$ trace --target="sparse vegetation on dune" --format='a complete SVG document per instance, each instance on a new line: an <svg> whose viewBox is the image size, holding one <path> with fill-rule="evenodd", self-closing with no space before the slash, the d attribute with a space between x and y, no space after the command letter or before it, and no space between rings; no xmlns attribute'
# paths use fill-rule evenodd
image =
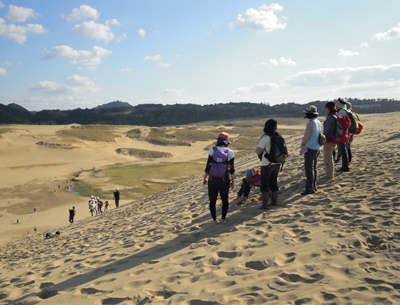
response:
<svg viewBox="0 0 400 305"><path fill-rule="evenodd" d="M169 158L173 157L172 153L156 151L140 149L130 148L119 148L115 151L119 154L128 155L137 157L142 158Z"/></svg>
<svg viewBox="0 0 400 305"><path fill-rule="evenodd" d="M61 130L56 133L63 138L74 138L89 141L111 142L115 142L115 138L119 136L114 130L114 126L104 125L84 125L80 126L72 126L71 129Z"/></svg>
<svg viewBox="0 0 400 305"><path fill-rule="evenodd" d="M72 145L71 144L61 143L50 142L41 141L36 143L36 145L37 145L50 148L70 149L75 149L80 147Z"/></svg>

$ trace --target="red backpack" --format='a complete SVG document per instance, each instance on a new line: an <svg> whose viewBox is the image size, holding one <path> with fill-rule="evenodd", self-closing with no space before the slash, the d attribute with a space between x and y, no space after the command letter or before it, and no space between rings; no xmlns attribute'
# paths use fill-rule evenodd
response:
<svg viewBox="0 0 400 305"><path fill-rule="evenodd" d="M335 118L336 122L336 126L335 133L327 140L331 143L337 144L344 143L348 140L348 135L349 129L351 125L351 121L349 117L350 116L339 116L336 114L332 116Z"/></svg>

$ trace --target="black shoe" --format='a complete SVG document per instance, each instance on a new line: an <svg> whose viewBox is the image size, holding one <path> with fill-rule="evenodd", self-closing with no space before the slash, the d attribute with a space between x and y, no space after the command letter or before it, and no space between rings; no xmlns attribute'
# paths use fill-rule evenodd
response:
<svg viewBox="0 0 400 305"><path fill-rule="evenodd" d="M346 169L341 168L337 170L336 173L339 174L343 172L349 172L350 170L348 168Z"/></svg>
<svg viewBox="0 0 400 305"><path fill-rule="evenodd" d="M302 193L301 194L302 196L310 194L314 194L315 192L315 190L313 189L304 189Z"/></svg>

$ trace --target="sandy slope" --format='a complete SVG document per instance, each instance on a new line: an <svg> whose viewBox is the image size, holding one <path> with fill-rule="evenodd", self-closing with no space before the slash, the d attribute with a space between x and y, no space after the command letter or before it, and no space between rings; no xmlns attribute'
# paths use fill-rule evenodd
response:
<svg viewBox="0 0 400 305"><path fill-rule="evenodd" d="M354 160L350 172L336 177L333 183L325 183L323 169L318 193L304 197L299 195L304 184L304 175L302 171L302 158L297 155L300 135L288 136L287 141L292 154L280 176L280 205L265 212L257 209L260 204L258 190L253 191L253 197L242 207L231 206L227 223L218 225L212 224L208 210L206 189L202 187L200 175L183 183L95 218L80 220L72 226L61 228L62 236L56 239L44 240L38 235L31 235L1 247L0 300L3 304L183 304L187 305L226 304L400 304L399 180L400 130L399 113L364 116L365 131L353 143ZM238 176L259 162L253 154L237 161Z"/></svg>

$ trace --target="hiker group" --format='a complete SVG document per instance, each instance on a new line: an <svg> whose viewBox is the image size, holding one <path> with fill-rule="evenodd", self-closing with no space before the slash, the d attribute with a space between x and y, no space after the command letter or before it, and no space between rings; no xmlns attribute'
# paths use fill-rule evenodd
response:
<svg viewBox="0 0 400 305"><path fill-rule="evenodd" d="M352 156L350 147L354 135L361 133L363 126L358 115L352 109L351 103L339 97L337 101L343 106L339 110L334 101L330 101L325 104L326 119L323 125L317 118L319 114L316 106L310 105L304 111L305 117L308 121L301 141L299 154L304 156L304 168L306 179L305 186L301 194L303 196L316 193L318 189L317 184L318 176L317 165L320 152L323 147L325 168L327 181L332 180L335 175L350 171L349 167ZM260 160L261 166L247 170L245 179L243 178L241 187L237 193L237 198L230 203L240 205L246 201L253 187L260 187L261 195L261 209L266 209L270 206L276 206L278 202L278 176L288 156L288 152L284 138L277 131L277 120L270 119L265 122L262 136L255 150ZM217 144L209 150L203 181L204 186L208 186L209 206L212 219L216 224L225 222L229 207L229 190L235 187L235 166L234 162L235 154L228 146L232 143L229 134L222 131L217 138ZM221 218L217 220L216 211L216 202L219 194L222 204ZM335 171L334 162L338 163L341 158L341 168Z"/></svg>

